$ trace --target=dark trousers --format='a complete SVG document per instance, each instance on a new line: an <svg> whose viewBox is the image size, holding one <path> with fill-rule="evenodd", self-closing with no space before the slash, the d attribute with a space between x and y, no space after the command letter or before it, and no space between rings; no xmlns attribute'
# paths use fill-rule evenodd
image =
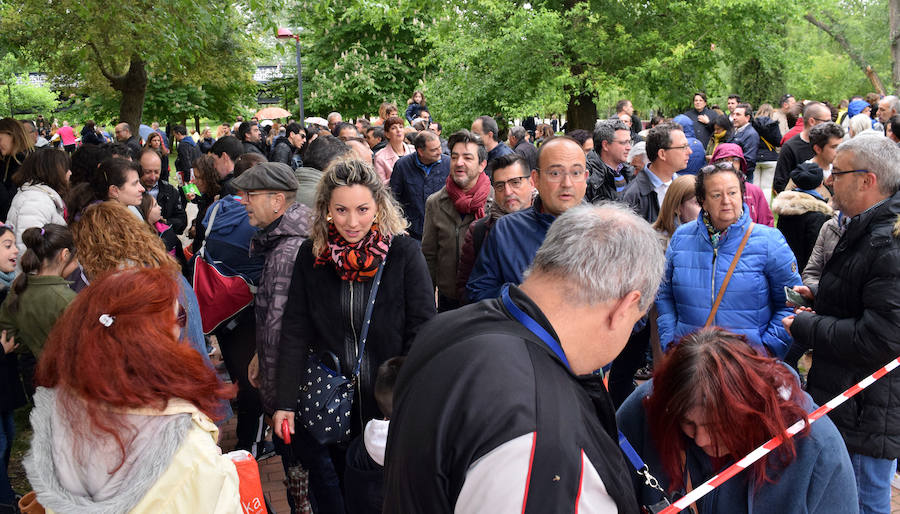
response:
<svg viewBox="0 0 900 514"><path fill-rule="evenodd" d="M277 436L273 437L276 451L281 456L286 476L293 463L298 461L309 474L309 498L313 511L317 514L345 514L345 509L342 490L342 480L347 450L339 445L321 445L295 421L295 429L290 446ZM292 497L288 494L288 500L293 513L296 508Z"/></svg>
<svg viewBox="0 0 900 514"><path fill-rule="evenodd" d="M644 365L646 352L649 345L650 327L648 322L641 330L632 333L624 349L613 361L609 376L608 387L611 398L615 407L618 408L631 393L634 389L634 373Z"/></svg>
<svg viewBox="0 0 900 514"><path fill-rule="evenodd" d="M384 497L384 468L372 459L367 452L362 434L350 443L346 456L346 466L344 476L345 504L348 514L381 514Z"/></svg>
<svg viewBox="0 0 900 514"><path fill-rule="evenodd" d="M226 368L233 382L238 385L237 404L237 424L236 429L238 441L235 449L247 450L256 457L258 453L257 445L263 440L265 428L263 417L263 408L258 390L251 385L248 378L248 366L256 351L256 326L253 306L245 309L225 325L219 327L215 332Z"/></svg>

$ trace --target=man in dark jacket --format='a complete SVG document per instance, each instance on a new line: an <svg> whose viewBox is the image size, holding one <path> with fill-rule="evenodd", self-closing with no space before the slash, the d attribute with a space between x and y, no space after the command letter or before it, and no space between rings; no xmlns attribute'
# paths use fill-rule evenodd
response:
<svg viewBox="0 0 900 514"><path fill-rule="evenodd" d="M737 144L741 147L747 165L745 173L748 182L753 182L754 171L756 166L757 156L760 143L760 139L758 134L751 123L753 113L750 104L744 103L739 103L732 111L732 121L734 128L734 133L732 143Z"/></svg>
<svg viewBox="0 0 900 514"><path fill-rule="evenodd" d="M131 159L136 159L139 155L142 148L140 141L140 138L133 134L132 128L129 123L123 122L115 125L115 135L117 141L126 145L130 153Z"/></svg>
<svg viewBox="0 0 900 514"><path fill-rule="evenodd" d="M390 179L390 188L394 196L401 205L406 216L410 223L409 236L421 241L425 216L425 202L429 196L443 188L450 171L450 159L442 154L440 141L438 135L426 130L418 133L414 140L415 151L404 156L397 161Z"/></svg>
<svg viewBox="0 0 900 514"><path fill-rule="evenodd" d="M618 200L634 173L634 168L626 161L632 145L631 138L631 133L628 127L620 120L603 120L598 123L593 133L593 140L594 148L586 155L586 163L590 174L587 180L585 199L593 203L606 200Z"/></svg>
<svg viewBox="0 0 900 514"><path fill-rule="evenodd" d="M298 123L289 123L285 129L285 136L277 139L272 151L270 158L270 162L280 162L289 165L294 171L303 166L302 158L300 152L307 138L304 128Z"/></svg>
<svg viewBox="0 0 900 514"><path fill-rule="evenodd" d="M187 226L187 218L184 200L181 193L172 185L160 180L161 172L161 159L157 151L151 148L143 149L139 159L140 169L140 180L147 193L155 198L161 209L161 216L170 227L175 234L182 234Z"/></svg>
<svg viewBox="0 0 900 514"><path fill-rule="evenodd" d="M489 233L477 258L466 286L469 299L474 302L489 298L497 298L504 283L521 284L525 272L530 265L550 226L559 215L582 203L584 197L586 174L585 155L578 142L569 137L558 137L550 139L541 146L539 154L539 167L532 171L532 178L539 194L531 207L501 218Z"/></svg>
<svg viewBox="0 0 900 514"><path fill-rule="evenodd" d="M815 154L809 142L809 132L815 125L832 121L830 111L823 103L813 102L806 106L803 111L803 130L797 135L792 137L783 144L776 166L773 182L773 188L776 194L784 190L788 182L790 173L801 163L811 159Z"/></svg>
<svg viewBox="0 0 900 514"><path fill-rule="evenodd" d="M629 205L648 222L653 223L657 217L667 189L676 175L677 171L685 168L692 152L685 134L679 125L668 123L661 123L648 131L646 140L647 156L650 162L644 169L638 172L623 193L622 200Z"/></svg>
<svg viewBox="0 0 900 514"><path fill-rule="evenodd" d="M224 136L216 141L213 145L210 152L214 159L215 163L215 167L219 177L221 190L220 191L220 198L237 192L231 185L231 181L233 177L235 162L239 156L244 153L242 145L238 139L233 136Z"/></svg>
<svg viewBox="0 0 900 514"><path fill-rule="evenodd" d="M514 152L504 143L498 139L499 129L497 122L492 117L484 115L477 118L473 121L471 128L471 132L481 137L485 148L487 151L487 161L488 163L500 156ZM485 172L490 179L492 174L490 167L486 167Z"/></svg>
<svg viewBox="0 0 900 514"><path fill-rule="evenodd" d="M185 125L175 125L173 128L174 137L177 143L177 156L175 162L175 166L177 171L182 173L183 180L188 183L191 179L191 171L194 160L202 156L202 154L192 138L188 137Z"/></svg>
<svg viewBox="0 0 900 514"><path fill-rule="evenodd" d="M532 143L527 140L527 133L525 128L521 126L515 126L510 128L509 137L510 146L513 148L514 152L521 156L525 159L526 166L529 172L537 167L537 150Z"/></svg>
<svg viewBox="0 0 900 514"><path fill-rule="evenodd" d="M784 319L783 324L797 343L813 348L814 356L808 379L808 391L818 404L824 404L900 354L900 210L900 149L886 138L859 137L844 142L838 148L832 171L826 182L834 190L833 203L850 220L824 269L816 292L802 286L794 288L814 302L811 312L801 311ZM891 512L891 482L900 452L900 376L895 373L885 376L829 414L843 436L856 472L861 512Z"/></svg>
<svg viewBox="0 0 900 514"><path fill-rule="evenodd" d="M590 508L598 512L638 513L639 509L630 480L631 470L618 447L613 408L600 375L591 373L611 361L623 346L633 325L650 306L660 281L665 260L655 232L645 222L623 207L584 205L568 210L556 220L535 257L529 275L521 285L504 288L502 295L437 317L421 328L397 381L385 463L385 513L562 512Z"/></svg>
<svg viewBox="0 0 900 514"><path fill-rule="evenodd" d="M241 123L238 129L238 138L241 142L244 149L244 153L258 153L264 156L266 154L260 149L261 134L257 121L245 122L247 121Z"/></svg>

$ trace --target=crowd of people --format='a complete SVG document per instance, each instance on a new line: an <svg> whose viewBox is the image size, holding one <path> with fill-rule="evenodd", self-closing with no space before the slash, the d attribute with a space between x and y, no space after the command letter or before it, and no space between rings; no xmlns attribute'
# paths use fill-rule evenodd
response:
<svg viewBox="0 0 900 514"><path fill-rule="evenodd" d="M52 512L242 512L238 473L218 442L218 424L236 416L237 446L259 459L281 455L292 513L527 512L657 512L772 438L784 438L774 451L691 505L692 512L890 512L891 485L900 451L900 378L888 375L790 439L787 428L900 354L900 100L896 97L853 97L842 106L784 96L778 108L751 105L731 94L722 110L699 91L684 114L641 121L628 99L590 130L561 128L529 116L508 129L486 114L446 138L428 110L425 94L416 90L404 111L385 101L376 118L345 121L339 112L307 121L242 119L191 135L183 124L139 135L126 123L116 124L113 138L91 120L80 131L38 120L0 119L0 296L0 455L0 514L37 504ZM14 433L13 411L31 402L32 440L24 464L33 493L20 502L6 475ZM226 381L209 358L221 351Z"/></svg>

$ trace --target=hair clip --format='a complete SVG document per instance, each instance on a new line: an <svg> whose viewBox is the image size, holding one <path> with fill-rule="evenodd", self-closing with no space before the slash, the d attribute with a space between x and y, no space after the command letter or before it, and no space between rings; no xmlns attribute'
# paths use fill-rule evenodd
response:
<svg viewBox="0 0 900 514"><path fill-rule="evenodd" d="M42 237L45 233L45 232L44 228L41 228L40 230Z"/></svg>
<svg viewBox="0 0 900 514"><path fill-rule="evenodd" d="M111 316L108 314L102 314L99 318L99 322L108 328L112 325L115 319L115 317Z"/></svg>

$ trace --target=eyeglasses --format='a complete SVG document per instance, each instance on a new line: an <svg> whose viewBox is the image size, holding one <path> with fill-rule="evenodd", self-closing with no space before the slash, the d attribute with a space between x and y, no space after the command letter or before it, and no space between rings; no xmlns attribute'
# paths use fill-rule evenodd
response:
<svg viewBox="0 0 900 514"><path fill-rule="evenodd" d="M525 176L515 177L509 179L505 181L494 181L492 185L495 190L499 191L503 191L507 184L513 188L518 188L523 182L523 181L530 176L526 175Z"/></svg>
<svg viewBox="0 0 900 514"><path fill-rule="evenodd" d="M683 150L687 149L691 145L687 144L683 144L685 145L677 146L665 147L662 149L671 150Z"/></svg>
<svg viewBox="0 0 900 514"><path fill-rule="evenodd" d="M187 315L185 307L179 304L178 313L176 319L176 324L181 328L185 328L187 323Z"/></svg>
<svg viewBox="0 0 900 514"><path fill-rule="evenodd" d="M559 170L552 170L542 171L538 169L537 171L546 175L548 182L555 183L562 182L565 176L571 177L572 182L581 182L586 180L587 174L587 170L571 170L567 171Z"/></svg>
<svg viewBox="0 0 900 514"><path fill-rule="evenodd" d="M270 195L277 194L277 192L269 191L245 191L244 193L243 191L241 196L246 196L250 197L260 195Z"/></svg>
<svg viewBox="0 0 900 514"><path fill-rule="evenodd" d="M851 173L868 173L869 171L870 170L864 169L858 169L842 171L838 171L833 169L831 173L832 176L838 176Z"/></svg>

